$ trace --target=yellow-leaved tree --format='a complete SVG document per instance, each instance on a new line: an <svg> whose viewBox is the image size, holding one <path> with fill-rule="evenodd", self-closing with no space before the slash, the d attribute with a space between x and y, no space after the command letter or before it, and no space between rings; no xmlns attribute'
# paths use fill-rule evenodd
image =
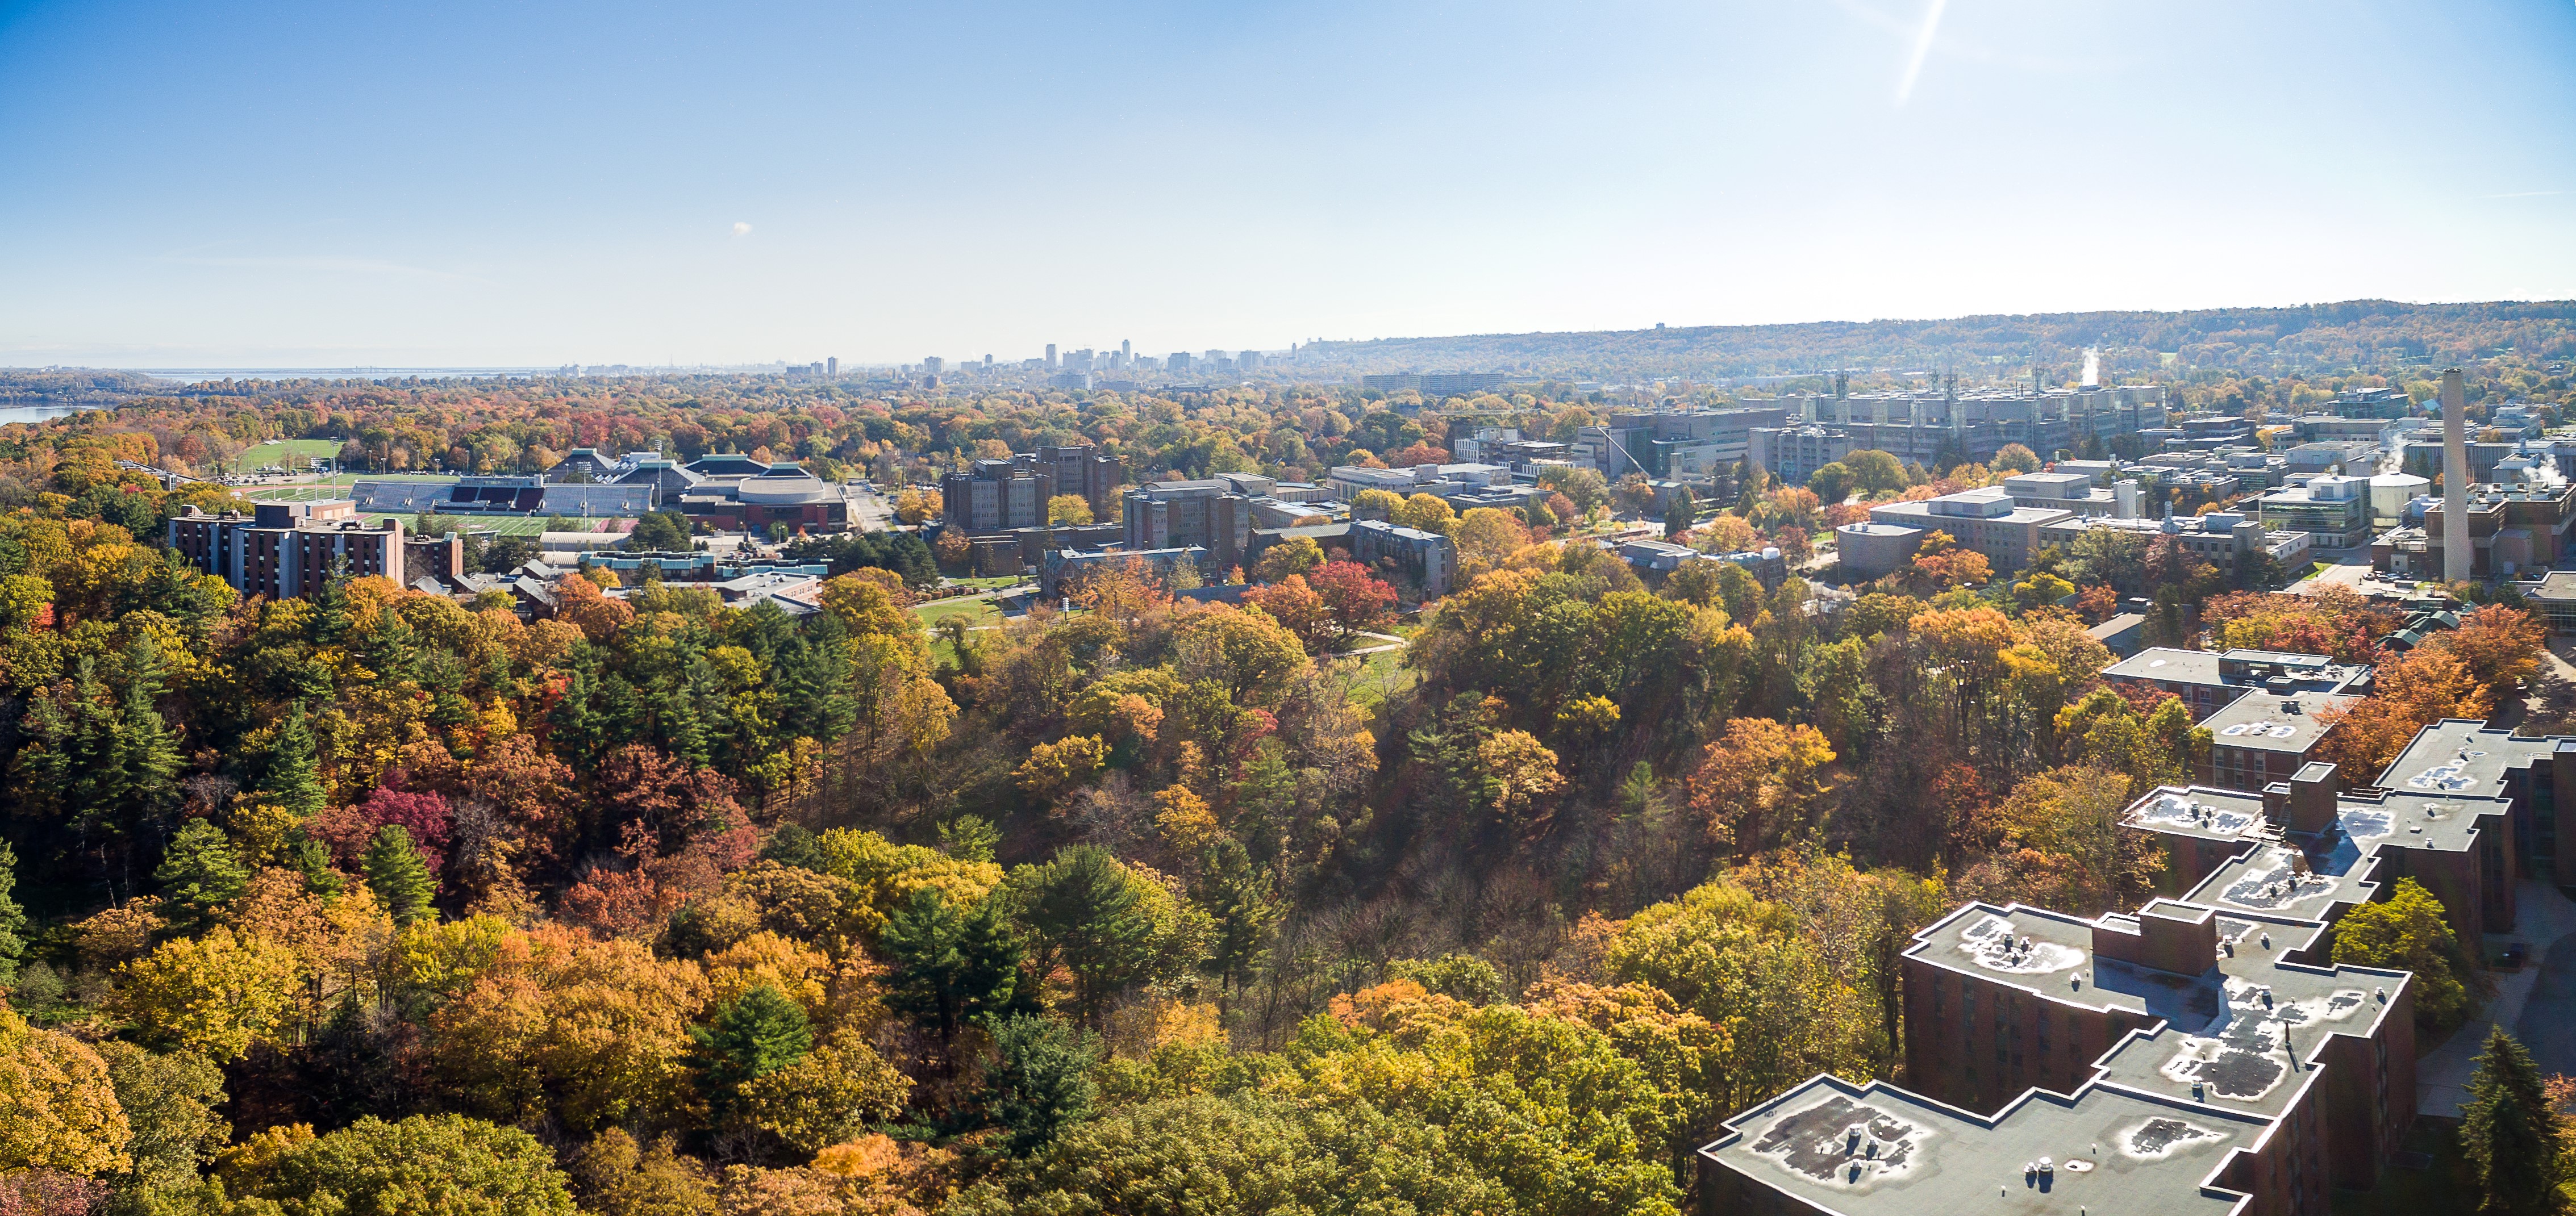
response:
<svg viewBox="0 0 2576 1216"><path fill-rule="evenodd" d="M0 1171L55 1170L87 1175L126 1170L131 1133L103 1060L92 1048L65 1034L32 1027L14 1011L0 1004Z"/></svg>
<svg viewBox="0 0 2576 1216"><path fill-rule="evenodd" d="M301 965L294 951L256 935L238 934L230 926L218 926L199 938L174 938L120 969L120 986L114 998L114 1010L138 1024L147 1039L175 1044L223 1063L242 1057L254 1042L274 1036L301 991Z"/></svg>

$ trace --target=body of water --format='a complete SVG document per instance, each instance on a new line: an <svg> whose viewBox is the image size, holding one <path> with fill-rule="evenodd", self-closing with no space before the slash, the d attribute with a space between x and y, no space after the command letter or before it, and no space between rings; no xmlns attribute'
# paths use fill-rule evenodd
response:
<svg viewBox="0 0 2576 1216"><path fill-rule="evenodd" d="M62 405L9 405L0 407L0 425L11 423L33 423L66 416L88 408L97 407Z"/></svg>

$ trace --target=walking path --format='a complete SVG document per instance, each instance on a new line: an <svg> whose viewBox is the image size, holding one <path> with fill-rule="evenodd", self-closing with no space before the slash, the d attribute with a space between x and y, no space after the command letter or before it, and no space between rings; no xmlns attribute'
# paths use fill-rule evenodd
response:
<svg viewBox="0 0 2576 1216"><path fill-rule="evenodd" d="M2535 1048L2543 1072L2576 1072L2576 1034L2568 1029L2576 1024L2576 905L2554 886L2526 879L2517 889L2517 921L2511 934L2487 936L2494 941L2521 941L2531 945L2531 958L2519 972L2497 974L2498 993L2481 1014L2417 1064L2418 1114L2458 1119L2467 1100L2467 1085L2492 1025L2501 1024Z"/></svg>

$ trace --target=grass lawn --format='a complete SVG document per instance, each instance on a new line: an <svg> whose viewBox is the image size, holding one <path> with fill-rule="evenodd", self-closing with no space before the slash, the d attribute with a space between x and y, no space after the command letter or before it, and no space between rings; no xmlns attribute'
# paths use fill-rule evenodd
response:
<svg viewBox="0 0 2576 1216"><path fill-rule="evenodd" d="M2410 1129L2401 1150L2430 1156L2430 1168L2411 1170L2392 1165L2383 1171L2376 1187L2368 1191L2335 1190L2331 1200L2331 1213L2340 1216L2470 1216L2480 1208L2473 1183L2460 1149L2456 1125L2446 1120L2419 1118Z"/></svg>
<svg viewBox="0 0 2576 1216"><path fill-rule="evenodd" d="M244 450L234 461L234 471L246 473L259 468L273 466L291 469L300 469L308 458L329 458L337 456L343 446L338 440L269 440Z"/></svg>
<svg viewBox="0 0 2576 1216"><path fill-rule="evenodd" d="M517 516L490 517L463 515L448 515L440 518L458 521L468 531L486 532L502 536L537 537L546 531L544 518ZM415 522L417 515L382 513L361 513L361 517L372 523L387 519L400 520L408 529Z"/></svg>
<svg viewBox="0 0 2576 1216"><path fill-rule="evenodd" d="M347 497L349 486L345 483L332 484L310 484L253 489L240 491L242 496L257 501L282 502L296 502Z"/></svg>
<svg viewBox="0 0 2576 1216"><path fill-rule="evenodd" d="M1001 614L990 600L944 600L923 604L912 610L921 617L926 627L935 628L944 620L954 617L964 617L970 627L994 625L1001 623Z"/></svg>
<svg viewBox="0 0 2576 1216"><path fill-rule="evenodd" d="M1014 587L1029 581L1023 576L990 576L947 580L946 585L953 587L961 587L984 590Z"/></svg>
<svg viewBox="0 0 2576 1216"><path fill-rule="evenodd" d="M1408 688L1418 681L1420 673L1401 665L1407 651L1403 648L1393 648L1376 653L1337 659L1333 662L1334 670L1345 675L1354 703L1374 706L1393 693ZM1419 626L1407 625L1378 631L1410 640L1421 631ZM1358 638L1356 649L1385 645L1382 639Z"/></svg>

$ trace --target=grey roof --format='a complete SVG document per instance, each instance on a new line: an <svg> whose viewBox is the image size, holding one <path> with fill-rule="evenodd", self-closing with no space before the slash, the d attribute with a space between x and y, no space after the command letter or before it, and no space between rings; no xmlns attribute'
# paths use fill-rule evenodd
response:
<svg viewBox="0 0 2576 1216"><path fill-rule="evenodd" d="M2191 902L2242 912L2267 913L2316 920L2332 919L2334 905L2367 903L2379 889L2374 879L2379 865L2375 853L2366 854L2348 833L2337 832L2328 841L2312 837L2288 837L2278 844L2260 843L2217 868L2185 897Z"/></svg>
<svg viewBox="0 0 2576 1216"><path fill-rule="evenodd" d="M2243 915L2219 917L2219 937L2227 946L2215 969L2223 988L2223 1005L2209 1018L2197 1024L2182 1019L2130 1036L2104 1055L2098 1076L2108 1083L2277 1116L2317 1074L2319 1053L2332 1035L2373 1036L2412 976L2407 972L2358 967L2314 966L2289 961L2285 956L2307 949L2326 929L2314 922Z"/></svg>
<svg viewBox="0 0 2576 1216"><path fill-rule="evenodd" d="M2122 613L2113 616L2087 630L2088 636L2100 641L2119 636L2131 630L2143 628L2148 619L2141 613Z"/></svg>
<svg viewBox="0 0 2576 1216"><path fill-rule="evenodd" d="M2266 825L2263 799L2255 794L2196 785L2186 788L2162 787L2143 796L2123 813L2122 824L2130 828L2218 841L2249 841L2261 835Z"/></svg>
<svg viewBox="0 0 2576 1216"><path fill-rule="evenodd" d="M2146 649L2105 669L2103 673L2106 677L2176 682L2217 686L2224 683L2219 674L2218 655L2214 652L2163 647Z"/></svg>
<svg viewBox="0 0 2576 1216"><path fill-rule="evenodd" d="M2100 1216L2230 1213L2241 1197L2209 1184L2235 1150L2253 1148L2270 1124L2263 1117L2091 1084L2072 1097L2032 1090L1989 1119L1879 1083L1861 1086L1823 1075L1727 1122L1728 1135L1699 1150L1703 1157L1829 1213L1897 1216L2085 1211ZM2057 1165L2049 1175L2030 1171L2044 1157Z"/></svg>
<svg viewBox="0 0 2576 1216"><path fill-rule="evenodd" d="M2507 768L2524 767L2556 750L2558 738L2517 736L2510 729L2491 727L2475 719L2444 719L2424 727L2380 777L2379 784L2390 789L2459 794L2501 795Z"/></svg>
<svg viewBox="0 0 2576 1216"><path fill-rule="evenodd" d="M2305 754L2324 734L2326 726L2319 718L2320 710L2347 705L2358 699L2311 691L2277 695L2257 690L2208 715L2200 724L2211 731L2216 746Z"/></svg>

